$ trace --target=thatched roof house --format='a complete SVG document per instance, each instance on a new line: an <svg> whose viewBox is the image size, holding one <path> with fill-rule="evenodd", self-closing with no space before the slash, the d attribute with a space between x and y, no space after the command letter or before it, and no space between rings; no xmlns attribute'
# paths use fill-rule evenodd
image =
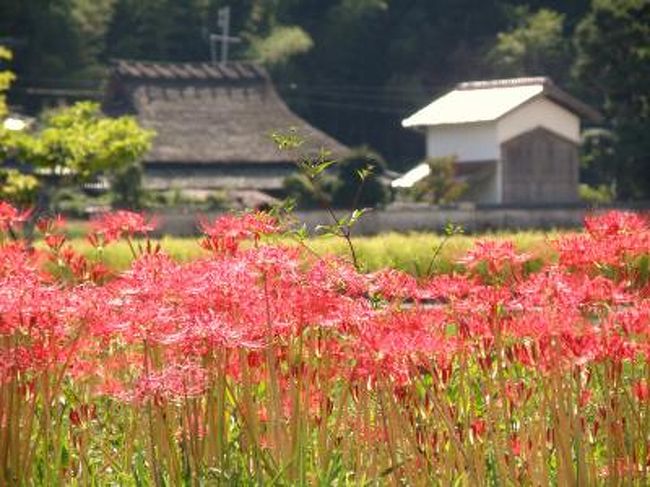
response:
<svg viewBox="0 0 650 487"><path fill-rule="evenodd" d="M308 151L326 147L336 156L346 153L346 148L293 113L277 94L266 71L256 64L245 62L230 62L224 65L205 63L167 63L118 60L114 62L104 107L107 113L114 115L134 114L143 126L155 130L157 134L152 149L145 158L145 186L151 189L210 189L214 188L237 189L253 189L274 192L281 189L283 179L295 169L294 154L279 150L269 136L273 133L294 129L307 139L302 149Z"/></svg>

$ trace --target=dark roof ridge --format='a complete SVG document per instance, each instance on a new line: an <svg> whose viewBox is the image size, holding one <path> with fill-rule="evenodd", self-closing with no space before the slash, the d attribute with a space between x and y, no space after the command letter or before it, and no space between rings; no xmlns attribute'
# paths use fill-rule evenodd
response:
<svg viewBox="0 0 650 487"><path fill-rule="evenodd" d="M192 62L149 61L126 59L112 59L111 63L114 73L123 78L147 80L214 80L265 81L270 79L264 67L253 61L230 61L226 63Z"/></svg>
<svg viewBox="0 0 650 487"><path fill-rule="evenodd" d="M540 85L553 85L553 82L550 77L542 76L536 76L534 77L524 77L484 80L469 81L458 83L454 88L458 90L466 90L513 87L517 86Z"/></svg>
<svg viewBox="0 0 650 487"><path fill-rule="evenodd" d="M209 61L178 61L158 60L146 59L124 58L112 58L108 61L113 65L120 63L133 63L149 65L157 64L158 65L200 65L207 64L214 65ZM235 64L250 65L260 65L260 63L252 60L231 60L224 64L229 65ZM215 63L218 65L222 63Z"/></svg>

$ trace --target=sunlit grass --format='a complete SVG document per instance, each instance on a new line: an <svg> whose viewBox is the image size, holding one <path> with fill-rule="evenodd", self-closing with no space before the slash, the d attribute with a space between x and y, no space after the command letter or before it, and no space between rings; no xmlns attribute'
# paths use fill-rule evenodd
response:
<svg viewBox="0 0 650 487"><path fill-rule="evenodd" d="M432 268L433 273L448 272L454 268L455 262L479 239L513 240L519 251L529 253L534 258L546 261L554 259L554 253L548 244L561 233L557 231L546 232L538 231L508 232L504 231L477 235L455 235L445 240L444 236L431 233L415 233L403 234L394 232L373 236L352 238L363 270L371 272L387 267L397 268L418 275L424 273L429 266L437 248L443 245L435 258ZM207 254L199 245L200 237L176 237L166 236L156 241L164 251L179 261L189 261ZM336 254L345 257L350 254L345 240L334 237L312 237L304 243L318 255ZM103 259L112 269L121 270L127 268L132 258L130 249L123 241L110 246L104 250ZM74 247L88 257L97 257L97 251L84 239L77 237L71 241ZM281 242L292 245L299 245L294 239L284 237Z"/></svg>

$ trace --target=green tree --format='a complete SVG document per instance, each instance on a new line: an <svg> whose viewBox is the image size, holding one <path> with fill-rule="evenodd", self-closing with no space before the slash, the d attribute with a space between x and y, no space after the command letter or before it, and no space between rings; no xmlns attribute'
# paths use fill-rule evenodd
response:
<svg viewBox="0 0 650 487"><path fill-rule="evenodd" d="M9 112L6 101L6 92L15 78L14 74L8 69L5 69L0 72L0 199L12 201L14 204L27 205L33 200L38 187L38 183L37 179L30 175L23 174L13 168L9 168L3 167L3 163L7 157L11 147L15 144L16 135L13 131L6 128L4 124L5 119ZM4 61L10 61L12 58L12 52L4 47L0 45L0 63Z"/></svg>
<svg viewBox="0 0 650 487"><path fill-rule="evenodd" d="M525 6L516 10L517 23L514 28L506 32L498 32L495 44L488 53L488 59L493 68L496 75L505 77L537 75L547 75L551 77L557 82L565 82L568 70L570 53L570 41L564 37L563 31L564 15L558 12L547 9L542 9L532 14Z"/></svg>
<svg viewBox="0 0 650 487"><path fill-rule="evenodd" d="M141 157L150 147L152 132L142 129L133 117L108 118L102 114L98 104L90 102L81 102L74 105L47 113L43 116L42 127L37 133L19 133L11 141L11 146L7 150L15 160L25 164L44 176L39 205L42 210L49 202L54 185L83 183L99 173L105 173L112 179L122 176L127 169L137 164ZM125 198L131 197L125 194Z"/></svg>
<svg viewBox="0 0 650 487"><path fill-rule="evenodd" d="M285 63L293 56L307 52L313 47L313 40L304 30L297 26L285 26L279 25L272 28L269 34L265 37L249 36L249 40L251 44L249 51L249 56L268 65L275 65Z"/></svg>
<svg viewBox="0 0 650 487"><path fill-rule="evenodd" d="M97 58L104 47L106 28L113 11L114 0L23 0L0 2L0 31L16 44L15 51L18 57L16 71L20 78L40 86L92 76L97 77L104 71Z"/></svg>
<svg viewBox="0 0 650 487"><path fill-rule="evenodd" d="M14 74L7 69L0 71L0 120L4 120L5 117L8 111L6 101L6 92L15 78ZM0 63L12 60L12 55L11 51L0 45ZM1 131L4 128L0 128Z"/></svg>
<svg viewBox="0 0 650 487"><path fill-rule="evenodd" d="M65 169L75 176L78 180L84 180L100 172L120 169L134 163L149 149L152 133L141 128L133 117L110 118L103 115L98 104L93 102L80 102L71 106L47 112L43 118L43 128L35 134L23 134L17 146L21 160L39 168L46 168L55 172Z"/></svg>
<svg viewBox="0 0 650 487"><path fill-rule="evenodd" d="M107 31L106 58L118 57L166 61L207 61L209 52L208 45L201 28L209 28L208 11L210 2L202 0L117 0Z"/></svg>
<svg viewBox="0 0 650 487"><path fill-rule="evenodd" d="M602 110L613 134L613 151L602 151L596 165L613 167L617 196L623 199L650 198L650 101L650 11L650 4L644 0L594 0L590 11L577 27L575 38L578 56L575 65L575 75L586 93Z"/></svg>

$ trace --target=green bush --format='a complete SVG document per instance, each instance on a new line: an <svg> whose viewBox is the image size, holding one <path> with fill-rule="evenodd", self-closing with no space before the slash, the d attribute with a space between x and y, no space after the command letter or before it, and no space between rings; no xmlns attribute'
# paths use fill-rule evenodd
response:
<svg viewBox="0 0 650 487"><path fill-rule="evenodd" d="M308 209L321 208L332 204L333 190L337 183L337 179L331 175L320 175L318 179L311 179L304 174L297 173L287 177L284 181L283 185L286 196L295 200L299 208Z"/></svg>
<svg viewBox="0 0 650 487"><path fill-rule="evenodd" d="M587 184L579 184L579 196L580 200L586 203L594 205L605 204L611 203L614 199L614 193L610 186L603 184L594 187Z"/></svg>
<svg viewBox="0 0 650 487"><path fill-rule="evenodd" d="M115 170L113 175L110 189L113 208L126 208L138 210L143 208L144 204L144 191L142 187L143 169L139 163L133 163Z"/></svg>
<svg viewBox="0 0 650 487"><path fill-rule="evenodd" d="M454 202L463 194L467 187L465 183L460 182L455 179L455 170L456 158L452 156L448 157L444 157L430 158L425 161L430 167L430 174L420 181L416 183L412 190L413 197L417 201L424 201L434 204L446 204Z"/></svg>
<svg viewBox="0 0 650 487"><path fill-rule="evenodd" d="M356 208L381 206L389 200L390 192L382 178L386 168L386 163L382 156L367 147L361 147L353 150L336 165L337 173L337 181L332 192L332 205L336 207ZM362 177L363 171L369 170L368 174Z"/></svg>

